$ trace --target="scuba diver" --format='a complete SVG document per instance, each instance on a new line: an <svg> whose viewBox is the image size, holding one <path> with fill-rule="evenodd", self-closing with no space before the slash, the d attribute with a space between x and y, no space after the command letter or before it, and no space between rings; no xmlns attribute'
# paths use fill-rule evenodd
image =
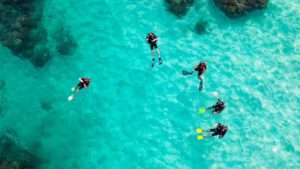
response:
<svg viewBox="0 0 300 169"><path fill-rule="evenodd" d="M205 62L201 62L199 63L196 65L195 65L194 69L190 72L184 70L182 71L183 75L192 75L196 70L198 73L197 78L200 80L199 91L201 91L203 87L203 85L204 73L205 73L207 68L207 64Z"/></svg>
<svg viewBox="0 0 300 169"><path fill-rule="evenodd" d="M212 109L212 113L215 114L220 114L225 108L226 107L224 102L216 95L215 97L217 98L218 102L214 105L206 109L208 110Z"/></svg>
<svg viewBox="0 0 300 169"><path fill-rule="evenodd" d="M159 50L157 44L156 44L158 40L158 37L153 33L149 33L146 38L146 42L150 44L150 47L152 55L152 62L151 66L154 67L155 63L154 55L154 51L153 49L155 48L157 52L159 60L159 65L163 64L162 63L162 59L161 59Z"/></svg>
<svg viewBox="0 0 300 169"><path fill-rule="evenodd" d="M226 133L228 129L228 127L227 126L220 123L218 123L215 128L210 129L206 130L199 129L198 128L196 132L198 133L207 132L214 132L210 135L204 136L200 135L202 136L198 136L198 140L202 140L202 139L211 137L216 136L218 135L220 140Z"/></svg>
<svg viewBox="0 0 300 169"><path fill-rule="evenodd" d="M72 88L72 91L75 91L77 89L76 93L79 93L82 88L88 88L90 81L90 79L88 78L79 78L79 82L80 81L77 85L77 86Z"/></svg>
<svg viewBox="0 0 300 169"><path fill-rule="evenodd" d="M77 85L77 86L72 88L73 93L76 89L76 93L71 95L71 96L68 97L69 102L70 101L74 99L75 95L79 93L81 89L86 88L88 88L91 80L90 78L79 78L79 82L80 81Z"/></svg>

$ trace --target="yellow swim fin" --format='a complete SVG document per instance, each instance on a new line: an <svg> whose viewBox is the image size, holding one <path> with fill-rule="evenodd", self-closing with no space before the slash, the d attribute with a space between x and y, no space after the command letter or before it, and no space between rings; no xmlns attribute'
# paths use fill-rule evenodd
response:
<svg viewBox="0 0 300 169"><path fill-rule="evenodd" d="M201 129L196 129L197 134L198 133L202 133L203 130Z"/></svg>
<svg viewBox="0 0 300 169"><path fill-rule="evenodd" d="M197 139L199 140L203 140L204 138L204 136L198 136Z"/></svg>
<svg viewBox="0 0 300 169"><path fill-rule="evenodd" d="M205 113L206 109L207 108L200 108L199 111L199 113Z"/></svg>

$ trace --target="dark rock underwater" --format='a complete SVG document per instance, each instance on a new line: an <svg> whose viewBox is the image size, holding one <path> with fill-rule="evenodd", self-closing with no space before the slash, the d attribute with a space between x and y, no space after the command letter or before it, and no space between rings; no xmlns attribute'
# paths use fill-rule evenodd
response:
<svg viewBox="0 0 300 169"><path fill-rule="evenodd" d="M168 10L178 17L182 17L182 16L186 15L187 12L194 2L194 0L165 0L165 2L167 6Z"/></svg>
<svg viewBox="0 0 300 169"><path fill-rule="evenodd" d="M17 143L13 138L4 134L0 136L0 169L34 169L38 168L41 164L41 160L39 158L23 148L19 145Z"/></svg>
<svg viewBox="0 0 300 169"><path fill-rule="evenodd" d="M21 58L29 59L35 67L41 67L45 66L47 62L51 59L50 50L46 47L47 37L47 33L45 28L41 24L42 15L43 7L43 2L36 0L0 0L0 23L2 26L0 39L3 45L7 47L11 50L13 54Z"/></svg>
<svg viewBox="0 0 300 169"><path fill-rule="evenodd" d="M232 18L237 17L244 15L247 11L250 11L256 9L262 9L266 8L268 1L269 0L213 0L216 6L217 6L228 16ZM168 10L172 13L178 17L182 17L185 16L189 9L193 4L195 0L165 0L166 5Z"/></svg>
<svg viewBox="0 0 300 169"><path fill-rule="evenodd" d="M20 57L18 58L27 59L36 67L43 67L51 60L52 56L50 49L47 45L48 43L48 33L42 23L43 11L44 4L43 0L0 0L0 40L2 43L2 45L10 49L14 55ZM69 55L73 53L77 47L77 44L74 38L67 32L64 29L62 34L60 32L61 38L56 40L56 50L62 55Z"/></svg>
<svg viewBox="0 0 300 169"><path fill-rule="evenodd" d="M238 17L243 15L248 11L250 11L256 9L261 9L266 8L268 0L214 0L214 2L227 16L232 17Z"/></svg>

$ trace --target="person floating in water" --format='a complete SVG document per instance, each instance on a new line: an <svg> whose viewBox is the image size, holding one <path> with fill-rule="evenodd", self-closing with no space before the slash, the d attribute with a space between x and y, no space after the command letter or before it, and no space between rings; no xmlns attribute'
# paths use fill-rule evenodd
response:
<svg viewBox="0 0 300 169"><path fill-rule="evenodd" d="M192 75L196 70L198 73L197 77L200 81L199 90L201 91L203 87L203 85L204 73L205 73L207 68L207 64L205 62L201 62L199 63L196 65L195 65L194 69L190 72L183 70L183 75Z"/></svg>
<svg viewBox="0 0 300 169"><path fill-rule="evenodd" d="M86 88L88 88L90 81L90 79L88 78L79 78L79 82L80 81L77 85L77 86L72 88L72 92L73 91L77 90L76 93L79 93L81 89Z"/></svg>
<svg viewBox="0 0 300 169"><path fill-rule="evenodd" d="M155 64L154 51L154 46L157 52L159 60L159 63L161 66L162 62L162 61L159 50L156 43L157 43L158 39L158 37L153 33L149 33L146 38L146 42L150 44L150 47L152 55L152 62L151 66L154 67Z"/></svg>
<svg viewBox="0 0 300 169"><path fill-rule="evenodd" d="M216 97L218 101L216 104L206 109L208 110L212 109L212 113L215 114L220 114L225 108L226 107L224 102L217 96Z"/></svg>
<svg viewBox="0 0 300 169"><path fill-rule="evenodd" d="M205 132L214 132L210 135L204 136L200 135L202 136L198 136L198 140L202 140L202 139L211 137L216 136L218 135L220 140L226 133L228 129L229 128L225 125L218 123L215 128L210 129L206 130L199 129L198 128L196 132L200 134L200 133Z"/></svg>
<svg viewBox="0 0 300 169"><path fill-rule="evenodd" d="M75 90L76 92L76 93L71 95L71 96L68 97L69 102L70 101L74 99L75 95L79 93L81 89L86 88L88 88L91 80L90 78L79 78L79 82L80 81L77 85L77 86L72 88L73 93Z"/></svg>

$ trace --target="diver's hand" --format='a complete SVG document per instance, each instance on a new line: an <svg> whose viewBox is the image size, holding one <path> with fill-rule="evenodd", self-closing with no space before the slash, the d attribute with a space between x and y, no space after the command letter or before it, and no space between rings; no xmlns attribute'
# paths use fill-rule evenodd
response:
<svg viewBox="0 0 300 169"><path fill-rule="evenodd" d="M216 97L218 99L219 99L218 92L212 92L212 95Z"/></svg>

